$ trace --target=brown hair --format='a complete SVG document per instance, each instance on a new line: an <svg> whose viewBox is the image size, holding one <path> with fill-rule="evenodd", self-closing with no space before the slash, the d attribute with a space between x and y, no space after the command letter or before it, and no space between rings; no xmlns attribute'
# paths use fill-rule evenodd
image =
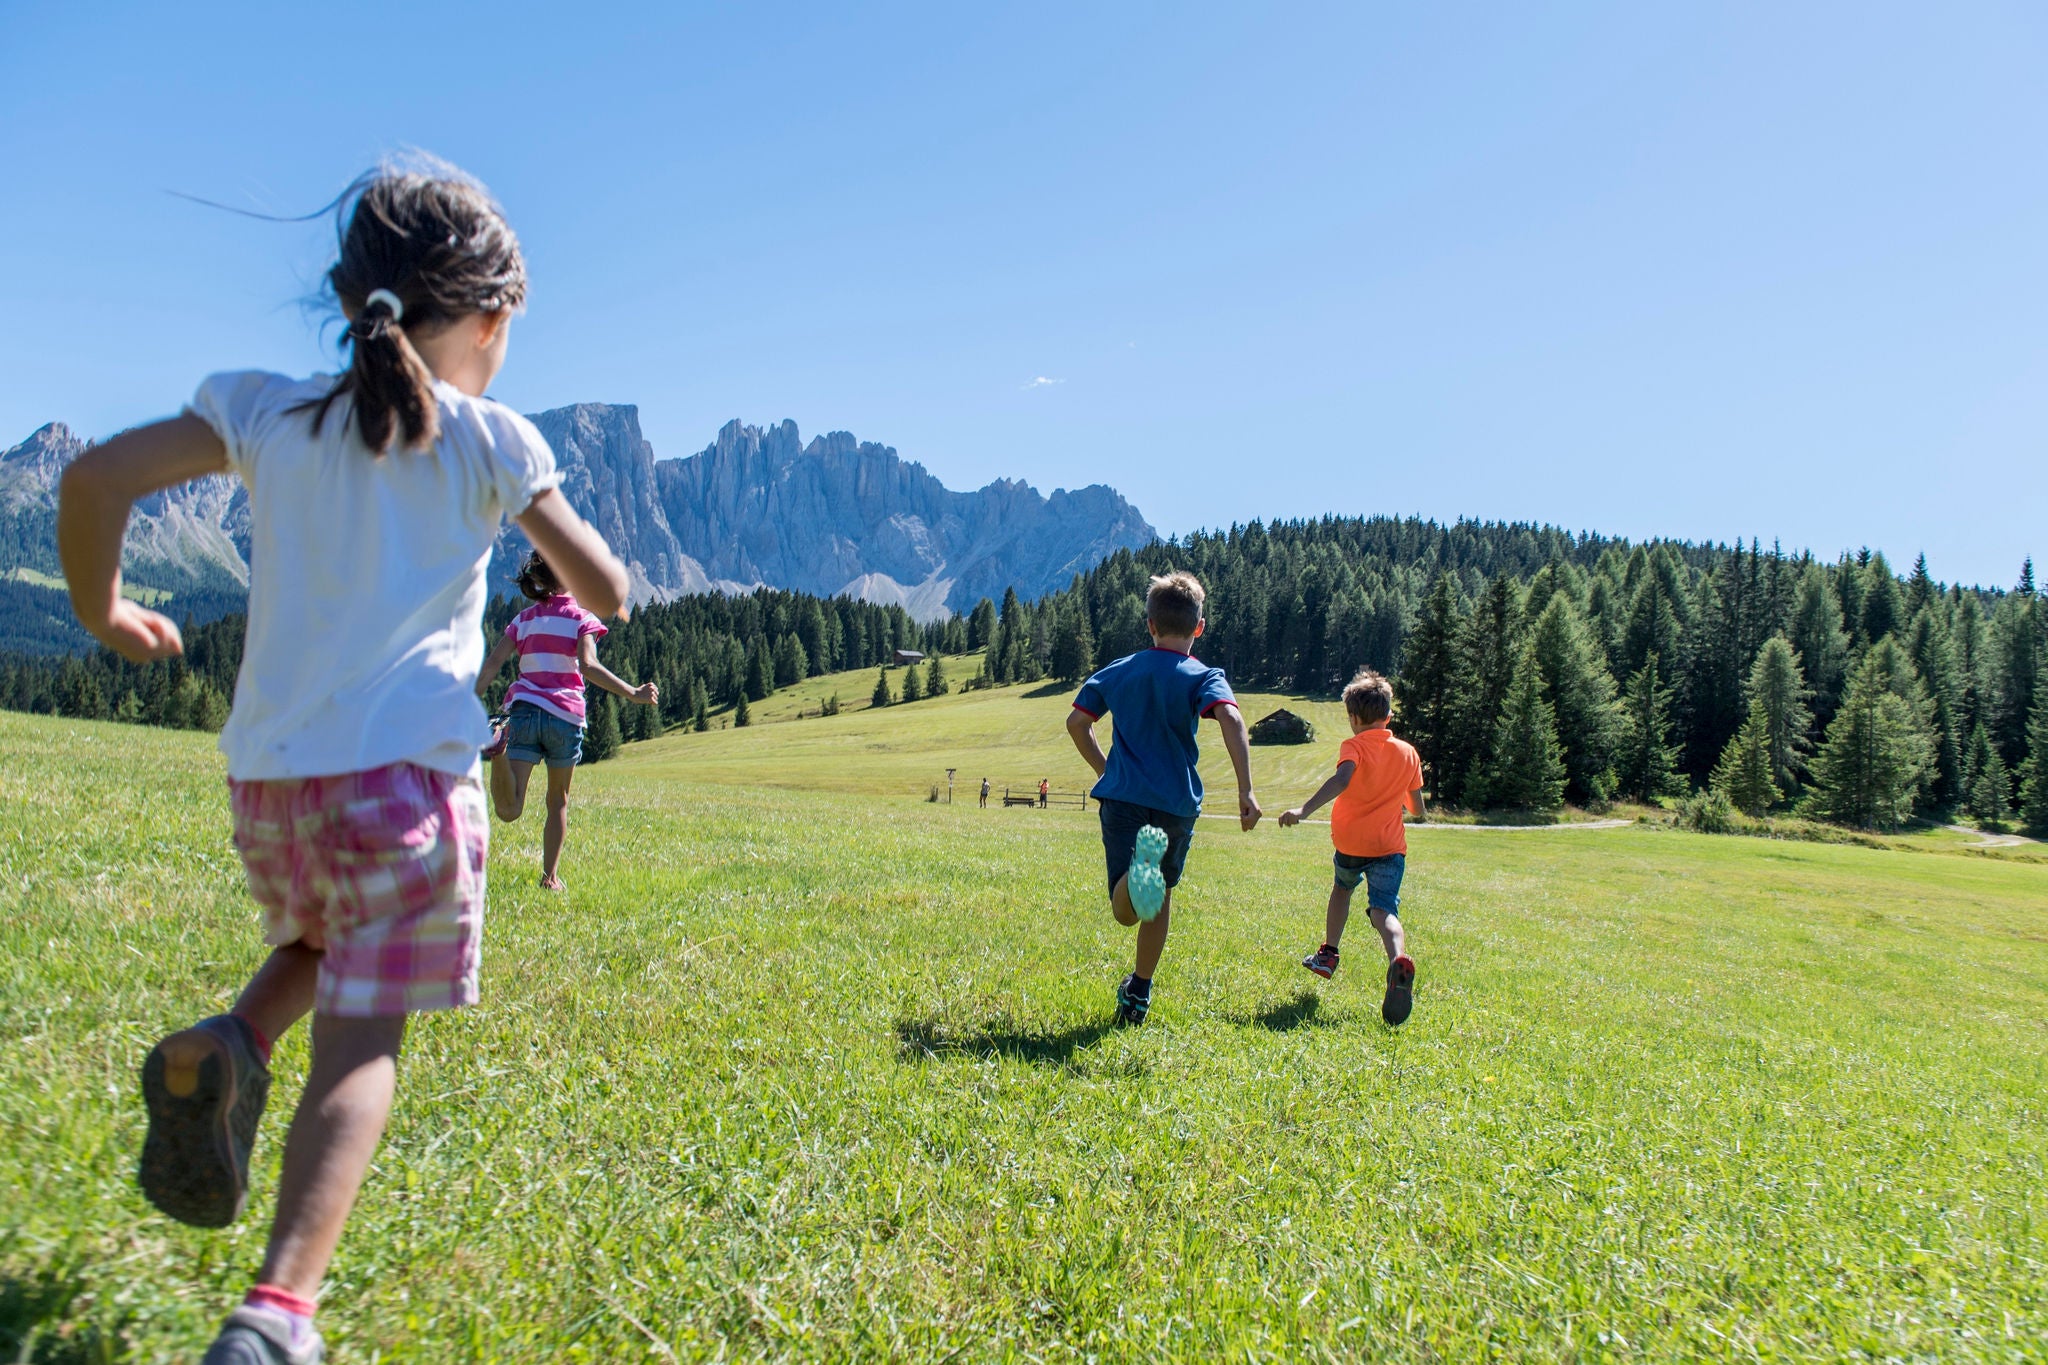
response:
<svg viewBox="0 0 2048 1365"><path fill-rule="evenodd" d="M1146 603L1146 617L1159 634L1171 637L1191 637L1202 620L1206 596L1204 588L1195 576L1185 571L1175 571L1151 578Z"/></svg>
<svg viewBox="0 0 2048 1365"><path fill-rule="evenodd" d="M523 595L533 601L539 602L559 594L564 590L557 576L538 550L531 550L523 562L516 581Z"/></svg>
<svg viewBox="0 0 2048 1365"><path fill-rule="evenodd" d="M1393 688L1386 678L1369 667L1360 670L1346 687L1342 695L1348 714L1367 724L1390 718L1393 707Z"/></svg>
<svg viewBox="0 0 2048 1365"><path fill-rule="evenodd" d="M498 206L481 184L447 163L422 158L411 166L387 165L360 178L338 200L339 253L326 281L349 322L346 335L353 354L347 373L324 397L307 403L317 433L335 400L348 396L362 441L381 456L399 436L410 449L428 448L438 436L438 412L430 372L410 339L432 335L464 316L520 309L526 300L526 272L518 242ZM399 309L369 297L382 291L399 299Z"/></svg>

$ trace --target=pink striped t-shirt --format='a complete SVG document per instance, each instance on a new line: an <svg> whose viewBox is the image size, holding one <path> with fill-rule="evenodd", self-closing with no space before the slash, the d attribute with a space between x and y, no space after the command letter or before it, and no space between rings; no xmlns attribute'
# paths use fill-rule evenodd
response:
<svg viewBox="0 0 2048 1365"><path fill-rule="evenodd" d="M584 636L602 637L608 628L567 594L557 594L522 611L508 624L505 634L516 643L520 673L506 697L506 706L525 700L571 723L582 725L585 719L584 681L578 663L579 640Z"/></svg>

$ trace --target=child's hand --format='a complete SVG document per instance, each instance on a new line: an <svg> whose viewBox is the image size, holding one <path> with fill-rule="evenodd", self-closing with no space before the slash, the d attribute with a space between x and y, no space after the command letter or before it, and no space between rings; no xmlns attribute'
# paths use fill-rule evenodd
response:
<svg viewBox="0 0 2048 1365"><path fill-rule="evenodd" d="M632 699L641 705L654 705L658 703L659 697L659 691L657 683L650 681L633 690Z"/></svg>
<svg viewBox="0 0 2048 1365"><path fill-rule="evenodd" d="M183 651L180 630L169 618L125 598L117 598L106 619L86 627L97 640L131 663L142 664L181 655Z"/></svg>
<svg viewBox="0 0 2048 1365"><path fill-rule="evenodd" d="M1240 792L1239 800L1240 808L1240 823L1242 831L1250 831L1256 826L1262 816L1263 812L1252 791L1246 790Z"/></svg>
<svg viewBox="0 0 2048 1365"><path fill-rule="evenodd" d="M1305 817L1302 808L1293 808L1282 813L1278 818L1279 825L1283 828L1291 828L1298 824Z"/></svg>

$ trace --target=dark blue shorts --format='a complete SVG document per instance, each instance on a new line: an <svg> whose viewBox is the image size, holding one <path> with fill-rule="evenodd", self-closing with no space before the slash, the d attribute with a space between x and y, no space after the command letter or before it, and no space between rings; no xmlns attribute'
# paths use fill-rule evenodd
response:
<svg viewBox="0 0 2048 1365"><path fill-rule="evenodd" d="M529 702L521 701L510 707L506 756L510 761L534 764L544 763L549 768L574 768L581 760L583 727L559 717Z"/></svg>
<svg viewBox="0 0 2048 1365"><path fill-rule="evenodd" d="M1194 818L1121 801L1097 799L1105 851L1108 887L1113 895L1116 884L1127 874L1134 855L1136 834L1146 825L1156 826L1168 835L1168 849L1161 861L1161 869L1166 886L1172 889L1180 878L1193 833Z"/></svg>
<svg viewBox="0 0 2048 1365"><path fill-rule="evenodd" d="M1338 852L1333 857L1336 883L1343 888L1354 889L1363 881L1367 890L1368 908L1398 917L1401 887L1405 869L1405 855L1398 853L1375 857L1359 857Z"/></svg>

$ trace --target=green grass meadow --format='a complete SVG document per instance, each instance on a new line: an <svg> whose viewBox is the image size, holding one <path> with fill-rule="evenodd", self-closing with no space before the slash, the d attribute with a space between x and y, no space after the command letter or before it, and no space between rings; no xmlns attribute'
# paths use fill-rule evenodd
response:
<svg viewBox="0 0 2048 1365"><path fill-rule="evenodd" d="M2048 1330L2048 865L2032 857L1716 838L1656 829L1414 832L1404 914L1421 971L1414 1019L1398 1032L1380 1023L1376 944L1361 917L1337 980L1321 984L1297 964L1318 939L1329 865L1326 832L1202 823L1146 1027L1113 1033L1109 998L1132 946L1107 913L1093 812L976 809L978 776L1075 788L1085 776L1060 729L1066 695L1009 690L648 742L578 774L563 895L537 890L538 820L494 830L483 1005L414 1024L393 1122L322 1299L331 1360L349 1362L737 1360L2041 1360ZM221 762L204 736L0 714L0 1361L193 1360L259 1264L284 1126L307 1060L301 1035L282 1042L248 1218L228 1232L186 1230L149 1210L131 1182L143 1126L134 1074L158 1034L222 1007L263 952L229 838ZM1327 746L1254 751L1269 811L1306 796L1335 751L1335 708L1315 703ZM921 799L950 763L961 770L953 806ZM1211 791L1230 784L1210 730Z"/></svg>

